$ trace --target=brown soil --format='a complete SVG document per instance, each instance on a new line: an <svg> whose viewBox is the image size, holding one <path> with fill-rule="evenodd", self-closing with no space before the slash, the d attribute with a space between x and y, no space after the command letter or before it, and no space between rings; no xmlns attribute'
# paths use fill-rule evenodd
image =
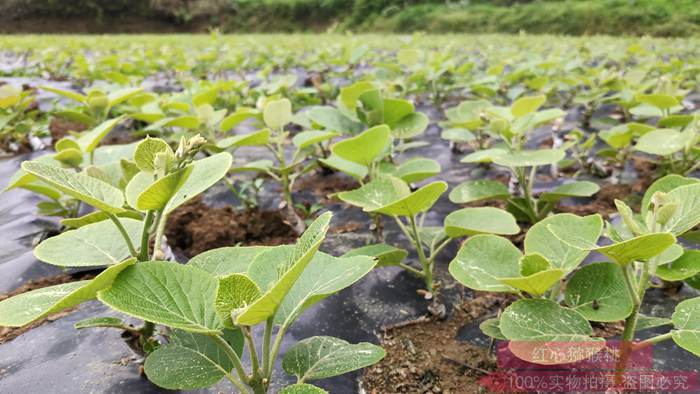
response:
<svg viewBox="0 0 700 394"><path fill-rule="evenodd" d="M612 214L618 212L613 201L617 199L625 201L632 191L632 186L624 184L611 184L607 183L602 185L600 191L595 195L595 199L591 203L568 206L560 205L557 211L562 212L573 213L582 216L598 213L607 218Z"/></svg>
<svg viewBox="0 0 700 394"><path fill-rule="evenodd" d="M450 393L457 394L488 393L479 383L479 379L496 369L496 362L487 349L456 340L458 329L475 320L502 310L514 300L513 296L489 293L479 293L476 298L464 302L456 306L453 314L448 320L430 319L420 319L413 323L407 323L384 330L381 343L387 354L381 362L367 369L363 379L364 386L368 393L378 394L401 393Z"/></svg>
<svg viewBox="0 0 700 394"><path fill-rule="evenodd" d="M191 257L207 250L228 246L240 245L278 245L295 243L296 235L293 228L285 221L283 213L274 211L262 211L255 209L237 211L229 206L221 208L212 208L205 204L199 198L176 209L170 216L166 229L166 233L170 246L177 251Z"/></svg>
<svg viewBox="0 0 700 394"><path fill-rule="evenodd" d="M52 143L55 144L59 140L64 137L70 135L70 132L81 132L87 129L87 126L81 123L71 121L57 117L52 117L50 121L49 128L51 135L52 139Z"/></svg>
<svg viewBox="0 0 700 394"><path fill-rule="evenodd" d="M657 174L657 166L647 158L633 156L632 159L639 179L632 185L632 192L640 193L644 193L649 186L655 181Z"/></svg>
<svg viewBox="0 0 700 394"><path fill-rule="evenodd" d="M63 274L60 275L33 280L27 282L17 289L9 293L0 295L0 301L4 300L13 296L42 288L82 280L94 279L95 275L91 274L73 275ZM77 307L69 308L57 313L51 314L45 318L34 322L28 325L21 327L0 327L0 344L7 342L34 328L42 325L48 322L52 322L71 313L77 309Z"/></svg>
<svg viewBox="0 0 700 394"><path fill-rule="evenodd" d="M330 195L344 191L353 190L360 187L359 183L351 177L345 174L339 172L335 172L328 174L321 172L304 175L295 182L294 187L295 191L309 190L320 199L322 203L326 203L330 201Z"/></svg>

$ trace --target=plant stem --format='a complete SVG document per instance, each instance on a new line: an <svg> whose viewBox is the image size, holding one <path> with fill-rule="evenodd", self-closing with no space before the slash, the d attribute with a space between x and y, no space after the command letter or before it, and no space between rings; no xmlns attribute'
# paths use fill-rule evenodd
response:
<svg viewBox="0 0 700 394"><path fill-rule="evenodd" d="M162 247L163 239L165 228L167 221L167 215L161 210L158 215L158 221L155 238L154 247L154 251L153 255L156 256L157 253L160 252L162 253Z"/></svg>
<svg viewBox="0 0 700 394"><path fill-rule="evenodd" d="M221 336L217 334L210 334L210 336L226 353L234 365L234 367L243 383L249 383L250 380L243 366L240 358L238 355L228 342ZM237 386L241 392L248 392L248 390L243 387L238 385Z"/></svg>
<svg viewBox="0 0 700 394"><path fill-rule="evenodd" d="M433 281L432 262L426 258L425 253L423 249L423 245L421 241L420 234L416 225L415 216L409 216L409 221L413 235L415 245L423 271L424 275L423 277L428 291L432 293L434 289L433 288Z"/></svg>
<svg viewBox="0 0 700 394"><path fill-rule="evenodd" d="M633 350L639 350L660 342L671 339L672 337L672 333L670 332L668 333L659 335L637 343L633 345Z"/></svg>
<svg viewBox="0 0 700 394"><path fill-rule="evenodd" d="M116 226L120 233L124 239L128 247L130 253L133 257L137 257L138 255L135 248L129 235L126 231L119 219L112 213L107 213L108 216Z"/></svg>
<svg viewBox="0 0 700 394"><path fill-rule="evenodd" d="M153 223L154 217L153 211L148 211L145 219L141 237L141 244L138 259L138 261L144 261L148 260L149 254L149 245L150 233L151 227Z"/></svg>
<svg viewBox="0 0 700 394"><path fill-rule="evenodd" d="M258 353L252 336L250 327L240 327L246 341L249 351L251 359L252 375L252 379L254 380L260 377L261 370L260 369L260 365L258 359Z"/></svg>
<svg viewBox="0 0 700 394"><path fill-rule="evenodd" d="M276 335L275 340L272 346L269 359L268 360L267 371L265 375L265 379L269 382L273 368L279 352L283 337L286 333L287 328L287 321L279 329Z"/></svg>
<svg viewBox="0 0 700 394"><path fill-rule="evenodd" d="M273 319L269 318L266 322L264 334L262 355L263 359L263 366L262 377L269 379L272 369L273 369L271 364L275 362L271 360L270 348L273 326Z"/></svg>
<svg viewBox="0 0 700 394"><path fill-rule="evenodd" d="M646 283L638 283L634 275L633 269L634 262L630 262L627 266L623 268L625 283L633 302L633 308L632 312L626 319L620 347L620 355L617 361L615 381L616 385L622 385L624 378L624 372L631 352L639 314L642 300L644 295L644 290L640 294L640 289L646 290Z"/></svg>
<svg viewBox="0 0 700 394"><path fill-rule="evenodd" d="M414 268L404 263L399 263L399 266L403 269L415 275L420 278L424 278L425 276L424 272Z"/></svg>

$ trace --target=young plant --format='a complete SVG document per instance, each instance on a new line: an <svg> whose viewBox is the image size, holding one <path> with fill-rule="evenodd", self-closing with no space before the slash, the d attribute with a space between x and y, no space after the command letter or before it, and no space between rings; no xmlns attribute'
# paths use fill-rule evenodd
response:
<svg viewBox="0 0 700 394"><path fill-rule="evenodd" d="M468 235L483 233L506 234L516 234L520 231L513 216L504 211L490 207L462 209L451 213L445 219L443 227L424 226L425 216L439 198L447 189L447 183L438 181L428 184L413 192L403 180L390 176L381 176L356 190L339 193L338 198L345 202L362 208L366 213L386 215L393 218L417 253L420 270L396 260L394 262L411 273L424 280L428 298L432 298L436 290L433 274L436 256L454 239ZM384 254L391 248L386 245L378 244L371 246L379 253Z"/></svg>
<svg viewBox="0 0 700 394"><path fill-rule="evenodd" d="M331 147L331 155L326 159L319 160L322 164L341 171L354 177L362 184L367 180L372 181L384 176L390 176L399 178L404 181L412 183L421 181L439 173L441 169L440 165L435 160L418 157L410 159L399 165L395 165L389 161L389 154L392 143L391 129L385 125L380 125L367 130L356 136L338 142ZM373 222L373 233L377 242L383 242L383 227L379 213L370 212Z"/></svg>
<svg viewBox="0 0 700 394"><path fill-rule="evenodd" d="M499 318L487 320L482 325L482 330L492 337L509 341L509 348L517 357L530 362L549 364L577 362L606 347L604 339L594 337L590 322L606 322L625 321L622 344L617 362L616 384L621 384L631 352L664 340L672 339L682 347L700 356L700 343L692 333L700 316L697 312L700 297L677 304L676 311L671 318L649 318L639 313L645 295L660 267L685 257L682 248L676 244L676 237L683 235L700 223L700 207L696 202L700 196L700 184L693 182L689 184L677 178L669 178L655 187L645 206L644 222L640 222L625 205L618 203L624 223L624 232L609 227L608 236L613 243L599 246L597 242L603 228L603 222L599 215L580 217L568 214L554 215L534 225L525 237L525 255L506 239L490 235L477 236L467 240L450 266L450 273L464 285L475 290L516 293L522 298L506 308ZM561 343L585 344L587 352L572 353L566 360L542 360L534 356L533 349L547 349L548 343L556 343L558 347ZM634 341L638 330L670 324L675 326L670 332L642 341ZM604 255L610 260L577 267L591 251ZM566 285L562 295L562 284L567 275ZM686 266L690 263L686 260L681 264Z"/></svg>
<svg viewBox="0 0 700 394"><path fill-rule="evenodd" d="M467 155L461 161L467 163L492 163L509 168L511 175L511 189L496 181L484 180L468 181L455 188L450 196L451 201L460 204L492 199L505 199L508 203L507 209L519 220L535 223L545 218L563 197L587 197L596 193L600 188L592 182L573 182L562 185L537 197L534 193L535 180L538 167L549 165L554 165L564 159L566 152L562 149L548 149L528 150L524 149L528 131L537 126L562 116L562 111L557 109L537 111L545 102L544 95L518 98L509 108L501 107L492 107L486 110L490 115L489 127L492 134L500 136L505 146L488 148Z"/></svg>
<svg viewBox="0 0 700 394"><path fill-rule="evenodd" d="M35 161L67 169L81 171L88 176L99 179L118 188L122 175L121 160L133 154L134 145L99 147L100 142L125 118L121 117L108 120L90 130L86 131L79 135L65 137L55 143L56 153L43 156ZM7 187L2 191L7 191L16 188L23 188L48 198L51 201L42 201L38 205L40 215L64 217L68 219L77 217L80 212L81 200L59 188L24 170L20 169L10 180ZM61 223L67 225L70 221Z"/></svg>
<svg viewBox="0 0 700 394"><path fill-rule="evenodd" d="M30 146L35 150L42 149L44 144L38 138L48 136L46 117L41 115L41 111L34 107L35 97L32 91L24 91L18 87L10 84L0 85L0 147L14 152L19 151L22 146Z"/></svg>
<svg viewBox="0 0 700 394"><path fill-rule="evenodd" d="M106 121L112 114L113 108L125 102L143 91L143 88L127 88L118 90L108 93L98 89L93 89L85 95L76 92L48 86L40 86L41 89L51 92L81 104L77 109L65 109L54 112L56 116L80 123L92 128Z"/></svg>
<svg viewBox="0 0 700 394"><path fill-rule="evenodd" d="M180 205L213 185L228 172L232 157L226 152L199 160L193 158L205 142L198 137L183 142L174 153L163 139L143 140L136 149L133 162L139 171L131 176L124 191L99 179L41 162L25 162L22 167L29 174L96 208L96 212L80 218L79 228L48 239L38 245L34 254L42 261L62 267L108 267L94 279L43 288L0 301L0 326L23 326L51 314L96 298L112 309L145 321L137 328L116 317L96 317L77 323L75 328L110 327L124 330L127 343L140 354L146 356L145 371L151 381L168 389L195 389L211 386L226 377L243 393L264 393L268 391L283 337L296 318L311 305L357 281L374 267L376 261L367 256L337 258L318 251L331 219L330 213L320 216L294 245L275 247L237 247L216 249L195 257L186 265L163 261L163 230L169 214ZM385 356L382 348L366 343L352 345L338 338L314 337L299 342L286 352L283 362L284 370L298 377L298 383L287 390L313 387L305 381L334 376L373 364ZM251 332L255 325L265 325L263 347L255 346ZM250 372L246 371L241 359L247 345L251 366ZM117 217L125 211L140 214L139 219ZM279 328L273 342L273 330Z"/></svg>

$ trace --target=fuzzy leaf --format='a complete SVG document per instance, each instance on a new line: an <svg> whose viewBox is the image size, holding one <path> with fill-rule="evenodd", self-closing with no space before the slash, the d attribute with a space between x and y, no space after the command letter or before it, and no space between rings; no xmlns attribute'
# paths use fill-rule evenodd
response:
<svg viewBox="0 0 700 394"><path fill-rule="evenodd" d="M382 207L369 210L369 212L373 212L380 213L391 216L414 216L419 213L424 212L430 209L444 192L449 188L446 183L441 181L437 181L424 186L411 194Z"/></svg>
<svg viewBox="0 0 700 394"><path fill-rule="evenodd" d="M341 256L342 257L367 256L376 258L377 262L377 266L384 266L397 265L403 261L408 255L408 250L397 248L391 245L383 244L373 244L353 249Z"/></svg>
<svg viewBox="0 0 700 394"><path fill-rule="evenodd" d="M99 291L111 285L120 272L134 264L136 260L132 259L110 266L92 280L87 280L57 285L38 289L17 295L13 297L0 301L0 326L20 327L59 311L75 306L85 301L93 299Z"/></svg>
<svg viewBox="0 0 700 394"><path fill-rule="evenodd" d="M267 319L275 314L286 296L302 274L316 253L328 229L332 214L327 212L317 218L307 229L294 246L275 247L260 254L251 264L248 269L248 275L259 287L263 293L261 297L239 314L236 321L236 325L254 325Z"/></svg>
<svg viewBox="0 0 700 394"><path fill-rule="evenodd" d="M333 145L331 149L333 153L341 158L366 167L369 167L371 163L380 158L386 151L391 141L391 132L388 126L384 125L380 125L367 130L354 137L343 140Z"/></svg>
<svg viewBox="0 0 700 394"><path fill-rule="evenodd" d="M581 268L573 275L567 284L565 295L565 301L568 306L576 310L590 321L611 322L623 320L629 316L632 311L632 301L625 285L624 274L621 267L617 264L604 262L587 265Z"/></svg>
<svg viewBox="0 0 700 394"><path fill-rule="evenodd" d="M493 235L477 235L468 239L461 247L456 257L450 262L449 271L454 278L466 287L476 290L499 292L514 292L513 288L500 282L498 278L516 277L520 275L519 261L522 255L520 251L508 239Z"/></svg>
<svg viewBox="0 0 700 394"><path fill-rule="evenodd" d="M110 288L100 291L97 296L103 303L120 312L145 320L188 331L209 334L220 333L223 326L214 308L218 282L215 277L206 272L194 267L170 262L153 261L142 262L125 270L116 279Z"/></svg>
<svg viewBox="0 0 700 394"><path fill-rule="evenodd" d="M680 257L670 263L657 266L656 275L660 278L667 281L681 281L692 277L699 273L700 273L700 251L694 250L686 250Z"/></svg>
<svg viewBox="0 0 700 394"><path fill-rule="evenodd" d="M605 341L601 338L591 338L592 328L586 319L577 311L562 307L554 301L543 299L524 299L515 302L506 309L501 316L499 326L504 336L510 340L509 348L515 355L523 360L539 364L558 364L579 361L589 356L595 348L599 350L605 347ZM546 349L549 343L559 347L561 342L572 342L576 344L587 343L585 352L573 353L563 359L553 360L534 357L537 353L532 349Z"/></svg>
<svg viewBox="0 0 700 394"><path fill-rule="evenodd" d="M234 366L233 362L216 341L207 335L192 333L181 330L174 330L170 338L170 343L161 346L147 357L144 366L145 372L151 382L163 388L174 390L191 390L208 387L217 383L227 374L231 372ZM224 337L240 358L243 351L244 339L240 330L225 330Z"/></svg>
<svg viewBox="0 0 700 394"><path fill-rule="evenodd" d="M381 347L368 343L351 344L338 338L323 336L317 336L302 340L290 348L284 355L282 367L288 374L297 376L300 381L323 379L344 374L374 364L382 359L385 355L385 351Z"/></svg>
<svg viewBox="0 0 700 394"><path fill-rule="evenodd" d="M475 180L471 181L467 181L459 185L449 193L449 200L457 204L465 204L478 201L496 199L505 199L511 196L507 186L500 182L489 180Z"/></svg>
<svg viewBox="0 0 700 394"><path fill-rule="evenodd" d="M118 189L105 182L84 174L75 172L51 165L42 163L37 161L27 161L22 164L22 168L26 171L59 190L102 211L113 213L119 212L123 210L124 198L122 192Z"/></svg>
<svg viewBox="0 0 700 394"><path fill-rule="evenodd" d="M92 267L116 264L131 256L125 241L113 221L106 220L87 225L75 230L67 231L43 241L35 248L34 253L39 260L49 264L65 267ZM142 221L124 218L120 220L133 244L137 245L140 239L143 226Z"/></svg>
<svg viewBox="0 0 700 394"><path fill-rule="evenodd" d="M444 223L445 231L448 236L455 238L468 235L483 234L490 234L511 235L519 233L520 230L513 215L503 210L492 207L477 207L475 208L465 208L452 212L445 218Z"/></svg>
<svg viewBox="0 0 700 394"><path fill-rule="evenodd" d="M676 329L671 331L674 342L679 346L700 357L700 296L692 299L686 300L678 304L671 318Z"/></svg>
<svg viewBox="0 0 700 394"><path fill-rule="evenodd" d="M219 248L203 252L189 260L187 264L194 266L210 273L216 276L225 276L236 273L243 273L247 272L248 266L259 254L271 248L266 246L254 246L246 247L238 246L236 247L227 247Z"/></svg>
<svg viewBox="0 0 700 394"><path fill-rule="evenodd" d="M562 241L551 232L547 227L552 226L558 229L560 236L576 237L582 241L592 244L596 243L603 229L603 219L598 215L593 215L582 217L571 214L559 214L548 217L534 225L526 234L524 242L524 249L526 254L540 254L549 261L553 268L560 268L566 272L570 272L578 266L590 252L583 250Z"/></svg>
<svg viewBox="0 0 700 394"><path fill-rule="evenodd" d="M540 198L542 201L551 202L555 202L566 197L590 197L599 191L600 187L595 183L587 181L579 181L563 184L552 191L543 193Z"/></svg>

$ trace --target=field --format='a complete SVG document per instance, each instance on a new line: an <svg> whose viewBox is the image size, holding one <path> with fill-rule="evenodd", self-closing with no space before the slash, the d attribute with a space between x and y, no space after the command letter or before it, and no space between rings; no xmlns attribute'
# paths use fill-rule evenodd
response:
<svg viewBox="0 0 700 394"><path fill-rule="evenodd" d="M514 387L500 374L502 357L532 366L586 363L590 355L571 352L548 359L535 358L535 350L575 344L594 354L618 354L610 366L610 384L618 388L640 369L637 355L654 346L654 360L643 371L696 374L700 352L700 181L700 40L529 35L351 35L224 35L214 31L204 35L0 36L0 213L0 392L160 392L164 389L253 393L478 393L545 389L540 376L527 387Z"/></svg>

